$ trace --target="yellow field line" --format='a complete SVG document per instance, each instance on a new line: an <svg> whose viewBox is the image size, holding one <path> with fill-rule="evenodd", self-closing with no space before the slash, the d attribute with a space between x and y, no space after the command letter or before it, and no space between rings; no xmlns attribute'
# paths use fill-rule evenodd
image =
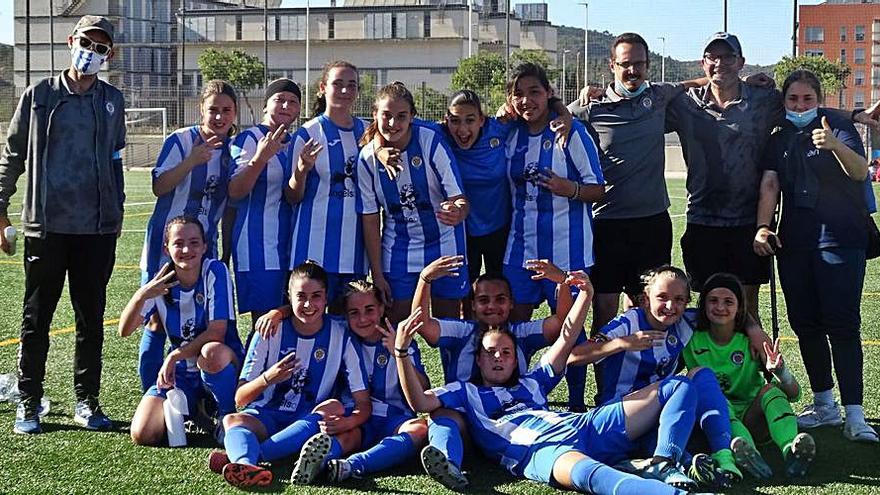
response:
<svg viewBox="0 0 880 495"><path fill-rule="evenodd" d="M50 331L48 335L53 336L75 332L75 326L70 326ZM5 347L10 345L19 344L19 338L12 338L6 340L0 341L0 347ZM111 319L103 322L103 326L113 325L118 323L120 319Z"/></svg>

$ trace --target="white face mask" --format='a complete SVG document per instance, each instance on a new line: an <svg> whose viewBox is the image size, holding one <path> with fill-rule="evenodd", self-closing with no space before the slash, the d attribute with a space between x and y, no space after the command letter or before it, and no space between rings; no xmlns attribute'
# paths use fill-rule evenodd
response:
<svg viewBox="0 0 880 495"><path fill-rule="evenodd" d="M71 47L71 59L73 67L79 72L86 75L92 75L96 74L100 71L101 67L107 60L107 56L101 56L94 52L75 45Z"/></svg>

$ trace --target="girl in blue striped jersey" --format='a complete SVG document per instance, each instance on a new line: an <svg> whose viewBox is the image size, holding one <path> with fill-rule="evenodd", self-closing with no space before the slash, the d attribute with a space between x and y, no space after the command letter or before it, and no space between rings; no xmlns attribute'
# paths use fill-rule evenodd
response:
<svg viewBox="0 0 880 495"><path fill-rule="evenodd" d="M257 332L249 344L235 398L242 411L224 417L226 452L214 451L209 457L209 469L223 475L226 482L239 487L267 486L273 479L272 471L257 465L258 461L275 461L303 450L294 468L291 482L305 485L314 480L325 458L337 458L359 446L359 426L369 418L372 409L359 347L342 319L325 315L327 276L323 269L314 262L307 261L293 269L289 283L293 316L283 321L279 330L266 338ZM348 411L333 397L339 375L344 376L353 398L354 408Z"/></svg>
<svg viewBox="0 0 880 495"><path fill-rule="evenodd" d="M580 122L575 121L566 147L554 146L554 136L550 124L553 115L548 105L550 86L544 69L530 62L517 67L507 87L508 102L522 120L507 140L508 174L513 200L513 216L502 271L511 283L516 304L511 318L515 321L529 320L533 309L545 299L552 307L555 296L555 283L533 280L525 264L528 259L548 259L563 270L587 270L593 263L592 246L591 203L604 195L604 182L595 145Z"/></svg>
<svg viewBox="0 0 880 495"><path fill-rule="evenodd" d="M207 246L201 221L192 217L174 217L166 225L164 253L172 260L133 295L120 317L119 332L123 337L131 334L142 321L148 321L153 315L170 338L171 347L150 387L140 402L132 420L131 438L138 445L158 445L164 440L166 432L163 406L167 390L176 388L184 392L192 416L198 401L207 391L214 397L220 417L235 411L236 368L241 364L243 353L235 328L232 285L226 266L220 261L206 257ZM234 338L223 343L228 328L232 328Z"/></svg>
<svg viewBox="0 0 880 495"><path fill-rule="evenodd" d="M429 412L445 407L465 411L469 429L483 452L515 475L561 487L596 494L683 494L682 490L655 480L644 479L617 471L609 466L625 459L628 452L638 449L639 438L657 430L658 444L653 454L666 473L665 479L686 489L694 488L694 484L674 467L690 433L694 418L694 394L687 380L673 378L633 394L622 400L586 413L551 412L547 407L548 394L561 379L570 352L582 330L593 292L586 276L577 282L580 292L565 320L560 336L542 358L540 366L525 374L518 373L515 337L500 326L487 329L479 338L480 348L477 357L478 374L471 381L456 381L432 390L424 390L406 351L419 326L402 325L396 337L395 356L406 399L417 412Z"/></svg>
<svg viewBox="0 0 880 495"><path fill-rule="evenodd" d="M241 132L230 146L234 165L229 184L229 196L237 210L233 234L233 255L239 312L251 312L253 322L267 310L280 306L283 301L286 276L289 267L291 209L283 194L286 178L290 176L290 139L287 131L290 124L298 118L300 111L300 88L290 79L278 79L269 84L266 91L266 105L262 123Z"/></svg>
<svg viewBox="0 0 880 495"><path fill-rule="evenodd" d="M392 303L390 314L392 321L400 321L407 314L420 271L429 263L443 255L466 254L464 223L469 207L464 195L454 156L441 133L423 125L412 125L416 111L413 96L402 83L396 82L383 87L377 94L374 104L374 120L363 136L357 174L359 190L358 210L362 215L364 238L373 280L385 300ZM460 301L467 293L467 278L448 279L435 287L434 307L438 315L453 317L460 313ZM395 179L389 178L375 153L375 135L380 135L385 144L398 150L402 168Z"/></svg>
<svg viewBox="0 0 880 495"><path fill-rule="evenodd" d="M318 87L314 118L305 123L294 136L292 173L284 193L294 206L293 215L290 267L295 266L307 259L315 260L327 271L329 276L328 297L331 314L342 314L341 297L348 282L366 276L366 260L360 216L356 210L356 166L360 148L358 143L364 133L365 123L352 115L352 108L358 96L359 78L356 66L344 61L335 61L325 65Z"/></svg>
<svg viewBox="0 0 880 495"><path fill-rule="evenodd" d="M181 215L188 215L199 219L206 233L207 258L218 259L218 227L227 205L227 187L230 165L228 145L237 113L237 96L231 85L225 81L213 80L205 83L200 98L201 124L179 129L166 138L152 173L152 190L158 199L148 223L140 263L142 274L141 283L145 284L152 279L163 264L169 261L164 249L163 235L168 220ZM139 372L143 391L151 387L162 364L165 333L155 319L147 325L154 331L143 332L139 354Z"/></svg>

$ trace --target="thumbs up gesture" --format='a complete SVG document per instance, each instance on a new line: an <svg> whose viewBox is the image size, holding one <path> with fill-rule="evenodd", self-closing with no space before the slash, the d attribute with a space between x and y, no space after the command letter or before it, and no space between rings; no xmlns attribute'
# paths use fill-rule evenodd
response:
<svg viewBox="0 0 880 495"><path fill-rule="evenodd" d="M828 122L826 115L821 117L822 128L812 130L812 140L814 145L817 149L833 151L839 148L841 142L834 136L833 131Z"/></svg>

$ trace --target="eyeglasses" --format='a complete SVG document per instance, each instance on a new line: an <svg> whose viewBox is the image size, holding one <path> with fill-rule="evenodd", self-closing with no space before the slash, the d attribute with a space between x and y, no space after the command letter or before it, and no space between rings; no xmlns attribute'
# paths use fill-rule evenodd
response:
<svg viewBox="0 0 880 495"><path fill-rule="evenodd" d="M78 41L80 47L84 49L92 51L102 56L109 54L112 49L112 46L94 41L86 36L81 35L75 37Z"/></svg>
<svg viewBox="0 0 880 495"><path fill-rule="evenodd" d="M633 69L638 70L643 70L647 68L647 61L625 62L616 62L615 60L614 65L619 68L625 70Z"/></svg>
<svg viewBox="0 0 880 495"><path fill-rule="evenodd" d="M720 55L715 55L707 53L703 56L704 63L709 64L722 65L727 66L734 65L737 61L739 57L735 54L731 53Z"/></svg>

